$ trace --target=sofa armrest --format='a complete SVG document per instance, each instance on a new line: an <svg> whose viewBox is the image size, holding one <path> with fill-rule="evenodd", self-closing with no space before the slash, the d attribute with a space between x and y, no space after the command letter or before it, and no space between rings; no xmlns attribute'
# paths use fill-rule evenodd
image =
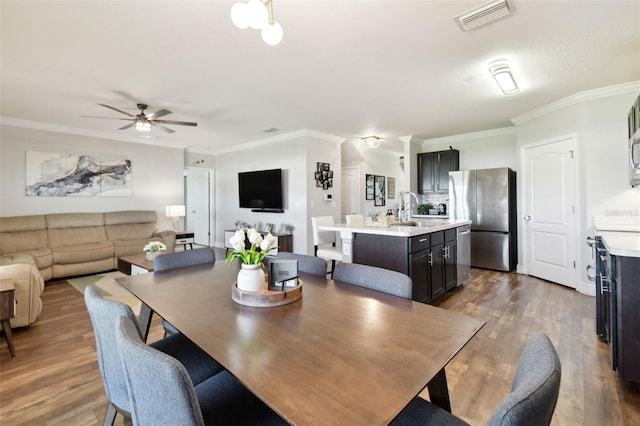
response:
<svg viewBox="0 0 640 426"><path fill-rule="evenodd" d="M167 247L167 253L171 253L175 252L175 248L176 234L173 230L162 230L160 231L156 230L152 235L152 237L157 237L162 239L164 243Z"/></svg>

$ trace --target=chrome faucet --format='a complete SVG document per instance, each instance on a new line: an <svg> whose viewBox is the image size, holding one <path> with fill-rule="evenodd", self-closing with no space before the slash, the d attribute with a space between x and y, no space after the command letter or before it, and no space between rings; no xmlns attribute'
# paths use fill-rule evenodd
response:
<svg viewBox="0 0 640 426"><path fill-rule="evenodd" d="M411 220L411 198L412 196L418 206L420 203L415 193L408 191L404 192L401 192L399 196L398 201L399 212L398 214L400 222L407 222ZM406 199L409 194L408 203ZM403 216L403 209L405 214Z"/></svg>

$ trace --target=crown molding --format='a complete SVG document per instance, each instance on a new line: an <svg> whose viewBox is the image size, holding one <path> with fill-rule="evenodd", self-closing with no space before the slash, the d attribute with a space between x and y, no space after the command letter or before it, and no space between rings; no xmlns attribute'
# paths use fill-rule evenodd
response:
<svg viewBox="0 0 640 426"><path fill-rule="evenodd" d="M627 83L580 92L560 100L534 110L514 117L509 120L514 124L518 125L526 122L586 101L630 93L636 93L640 91L640 80Z"/></svg>
<svg viewBox="0 0 640 426"><path fill-rule="evenodd" d="M186 148L187 152L216 155L239 151L261 147L265 145L283 142L293 139L304 137L312 137L341 145L346 139L325 133L309 129L302 129L300 130L294 131L258 140L236 145L235 146L216 150L202 150L195 148Z"/></svg>
<svg viewBox="0 0 640 426"><path fill-rule="evenodd" d="M67 134L119 141L158 146L158 139L147 139L136 137L115 135L111 133L65 126L54 124L14 118L10 117L0 116L0 125L52 132L57 133ZM162 147L174 148L184 150L186 145L162 139Z"/></svg>
<svg viewBox="0 0 640 426"><path fill-rule="evenodd" d="M428 139L424 140L422 144L423 147L442 144L448 144L465 141L489 137L501 136L502 135L515 134L517 131L516 127L504 127L506 128L501 128L489 130L450 136L438 138Z"/></svg>

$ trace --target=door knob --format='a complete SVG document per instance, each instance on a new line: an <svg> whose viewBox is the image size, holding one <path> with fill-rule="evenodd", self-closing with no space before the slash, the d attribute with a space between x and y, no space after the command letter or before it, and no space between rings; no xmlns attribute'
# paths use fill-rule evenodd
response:
<svg viewBox="0 0 640 426"><path fill-rule="evenodd" d="M531 219L532 218L528 215L527 214L524 218L525 221L530 221Z"/></svg>

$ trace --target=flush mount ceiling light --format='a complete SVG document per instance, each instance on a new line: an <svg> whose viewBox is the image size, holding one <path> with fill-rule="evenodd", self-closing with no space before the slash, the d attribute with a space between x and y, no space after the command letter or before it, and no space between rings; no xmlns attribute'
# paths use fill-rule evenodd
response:
<svg viewBox="0 0 640 426"><path fill-rule="evenodd" d="M369 148L378 148L380 145L380 140L378 137L374 136L371 136L367 137L361 138L363 146Z"/></svg>
<svg viewBox="0 0 640 426"><path fill-rule="evenodd" d="M250 0L246 2L238 2L233 5L231 9L231 20L239 28L244 29L249 27L260 30L262 38L268 45L275 45L279 44L283 37L283 31L281 26L273 18L273 5L272 0Z"/></svg>
<svg viewBox="0 0 640 426"><path fill-rule="evenodd" d="M518 93L520 90L506 61L496 61L489 64L489 70L492 75L501 89L505 95Z"/></svg>

